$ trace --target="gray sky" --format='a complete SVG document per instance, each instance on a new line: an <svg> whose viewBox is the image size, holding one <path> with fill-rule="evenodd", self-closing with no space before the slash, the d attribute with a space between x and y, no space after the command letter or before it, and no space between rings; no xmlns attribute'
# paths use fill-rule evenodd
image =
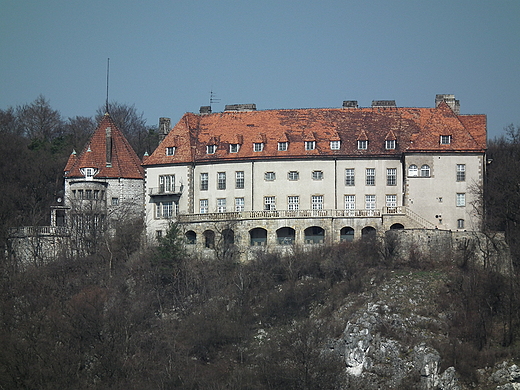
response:
<svg viewBox="0 0 520 390"><path fill-rule="evenodd" d="M159 116L171 117L175 124L185 111L198 112L200 105L208 105L211 89L221 101L213 106L213 111L222 111L225 104L256 103L258 109L340 107L343 100L358 100L360 106L370 106L372 100L395 99L398 106L432 107L437 93L452 93L461 101L461 114L488 114L488 137L500 135L509 123L520 124L520 1L442 0L431 1L325 0L318 1L268 0L244 1L124 0L0 0L0 109L31 102L42 93L63 116L93 116L97 108L105 103L107 58L110 58L110 100L135 105L151 125L157 124Z"/></svg>

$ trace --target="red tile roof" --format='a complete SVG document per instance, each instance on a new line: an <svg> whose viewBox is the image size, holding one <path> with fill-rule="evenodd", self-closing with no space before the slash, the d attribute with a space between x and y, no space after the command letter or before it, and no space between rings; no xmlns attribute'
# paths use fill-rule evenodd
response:
<svg viewBox="0 0 520 390"><path fill-rule="evenodd" d="M105 115L82 152L78 156L74 153L70 156L65 169L65 177L69 178L78 177L84 177L80 170L82 168L97 168L96 178L117 178L144 179L144 170L138 157L124 136L114 123L109 114ZM107 151L107 138L111 140L111 146ZM107 137L107 128L110 135L111 136ZM107 159L112 160L107 162Z"/></svg>
<svg viewBox="0 0 520 390"><path fill-rule="evenodd" d="M455 151L484 152L486 148L486 115L456 115L444 101L436 108L400 108L396 107L307 109L295 109L203 114L186 113L165 138L153 154L146 159L145 166L177 163L292 158L303 158L312 156L335 157L358 157L397 156L405 152L451 152ZM229 143L236 143L237 138L241 140L241 146L238 153L229 153ZM385 150L385 140L396 139L396 149ZM316 150L305 150L304 141L316 140ZM368 148L364 150L357 150L357 140L368 140ZM440 145L440 135L451 135L450 145ZM217 151L213 154L206 154L206 147L209 143L217 145ZM265 142L262 152L253 152L254 142ZM341 140L340 150L330 150L330 141ZM169 146L176 146L175 156L166 156L165 149ZM278 142L288 141L288 151L278 151Z"/></svg>

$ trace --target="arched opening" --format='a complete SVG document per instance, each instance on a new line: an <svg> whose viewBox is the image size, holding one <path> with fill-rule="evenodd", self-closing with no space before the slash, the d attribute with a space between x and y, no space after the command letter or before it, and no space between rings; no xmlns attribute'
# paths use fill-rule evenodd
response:
<svg viewBox="0 0 520 390"><path fill-rule="evenodd" d="M224 229L222 232L222 236L224 244L225 245L232 245L236 242L235 241L234 231L230 229Z"/></svg>
<svg viewBox="0 0 520 390"><path fill-rule="evenodd" d="M389 229L393 230L397 230L404 229L404 226L402 224L398 223L395 223L389 227L391 228Z"/></svg>
<svg viewBox="0 0 520 390"><path fill-rule="evenodd" d="M362 229L362 238L365 239L375 238L376 234L376 230L374 227L370 226L367 226Z"/></svg>
<svg viewBox="0 0 520 390"><path fill-rule="evenodd" d="M214 249L215 243L215 233L211 230L207 230L204 232L205 242L205 247L207 248Z"/></svg>
<svg viewBox="0 0 520 390"><path fill-rule="evenodd" d="M255 228L249 231L250 237L250 245L253 246L261 246L266 245L267 241L267 230L262 228Z"/></svg>
<svg viewBox="0 0 520 390"><path fill-rule="evenodd" d="M317 226L313 226L308 228L304 230L305 239L305 243L310 244L314 244L323 243L324 241L325 232L323 228Z"/></svg>
<svg viewBox="0 0 520 390"><path fill-rule="evenodd" d="M425 164L421 166L420 176L423 177L430 177L430 169L429 165Z"/></svg>
<svg viewBox="0 0 520 390"><path fill-rule="evenodd" d="M192 245L196 244L196 234L194 231L190 230L191 231L187 231L185 234L187 244Z"/></svg>
<svg viewBox="0 0 520 390"><path fill-rule="evenodd" d="M294 244L295 238L295 230L292 228L288 227L284 227L279 229L276 231L277 236L278 244L285 245L290 245Z"/></svg>
<svg viewBox="0 0 520 390"><path fill-rule="evenodd" d="M413 177L419 176L418 175L418 169L417 165L413 164L409 166L408 171L408 176Z"/></svg>
<svg viewBox="0 0 520 390"><path fill-rule="evenodd" d="M351 227L343 227L340 231L340 242L352 242L354 239L354 229Z"/></svg>

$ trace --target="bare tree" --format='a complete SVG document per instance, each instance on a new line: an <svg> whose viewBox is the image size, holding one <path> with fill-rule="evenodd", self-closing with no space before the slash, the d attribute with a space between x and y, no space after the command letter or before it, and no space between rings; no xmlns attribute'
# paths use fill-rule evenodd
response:
<svg viewBox="0 0 520 390"><path fill-rule="evenodd" d="M48 142L63 134L63 122L60 114L58 111L51 108L50 103L42 94L36 98L34 102L17 107L16 111L19 122L25 135L32 140L37 140L41 142Z"/></svg>

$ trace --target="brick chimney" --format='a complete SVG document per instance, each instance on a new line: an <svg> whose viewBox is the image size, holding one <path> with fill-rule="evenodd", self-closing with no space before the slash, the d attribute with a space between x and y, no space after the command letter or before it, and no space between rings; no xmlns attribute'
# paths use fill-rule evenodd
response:
<svg viewBox="0 0 520 390"><path fill-rule="evenodd" d="M159 142L160 142L164 139L169 132L171 128L171 119L166 117L162 117L160 118L159 119L159 130L158 128Z"/></svg>
<svg viewBox="0 0 520 390"><path fill-rule="evenodd" d="M437 94L436 97L435 103L435 107L438 107L441 102L445 101L455 114L460 114L460 101L455 99L455 95L451 94Z"/></svg>

